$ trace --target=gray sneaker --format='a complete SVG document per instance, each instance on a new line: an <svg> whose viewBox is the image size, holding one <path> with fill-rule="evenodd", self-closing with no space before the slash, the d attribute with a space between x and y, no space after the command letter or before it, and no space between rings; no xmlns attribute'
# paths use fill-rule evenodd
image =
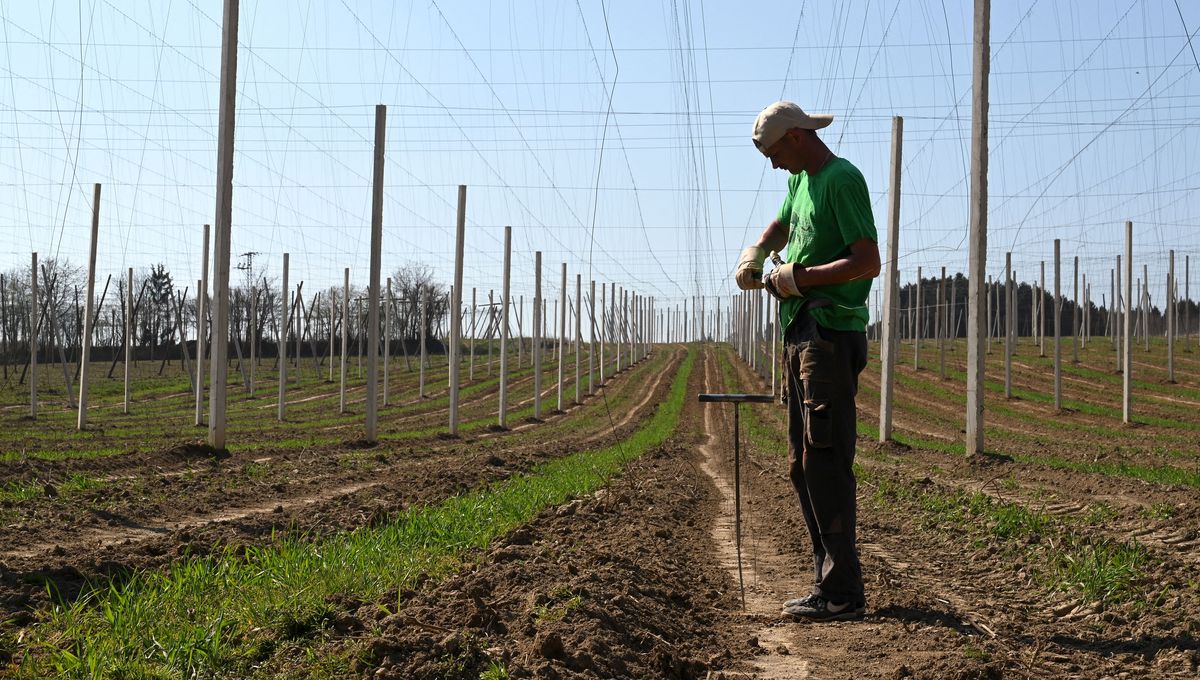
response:
<svg viewBox="0 0 1200 680"><path fill-rule="evenodd" d="M803 619L824 621L837 620L857 620L863 618L865 611L865 602L833 602L819 596L812 596L806 600L802 600L791 606L784 606L783 613L797 619Z"/></svg>
<svg viewBox="0 0 1200 680"><path fill-rule="evenodd" d="M810 594L805 596L788 600L783 603L784 610L795 607L804 606L808 606L812 601L818 597L816 594Z"/></svg>

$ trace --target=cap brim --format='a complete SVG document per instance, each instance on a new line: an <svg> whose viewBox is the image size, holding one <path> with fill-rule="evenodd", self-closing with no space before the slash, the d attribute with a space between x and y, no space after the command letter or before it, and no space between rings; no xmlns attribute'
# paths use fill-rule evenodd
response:
<svg viewBox="0 0 1200 680"><path fill-rule="evenodd" d="M812 125L811 129L815 130L824 128L828 126L832 123L834 118L832 114L809 114L808 117L810 120Z"/></svg>

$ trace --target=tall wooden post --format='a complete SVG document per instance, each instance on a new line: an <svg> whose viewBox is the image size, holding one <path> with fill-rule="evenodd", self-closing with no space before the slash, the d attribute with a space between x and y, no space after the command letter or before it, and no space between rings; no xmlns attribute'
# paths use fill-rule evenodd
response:
<svg viewBox="0 0 1200 680"><path fill-rule="evenodd" d="M581 347L582 343L581 312L582 301L581 292L581 274L577 273L576 277L575 298L574 310L575 314L575 403L581 403Z"/></svg>
<svg viewBox="0 0 1200 680"><path fill-rule="evenodd" d="M920 366L919 362L921 341L923 338L924 324L922 290L922 284L923 274L922 267L918 266L917 271L917 278L915 290L915 298L916 319L914 335L914 345L913 366L914 370L919 370Z"/></svg>
<svg viewBox="0 0 1200 680"><path fill-rule="evenodd" d="M133 275L133 270L131 266L127 271L126 294L124 321L124 350L125 354L124 369L124 388L123 413L128 414L130 405L131 389L131 371L132 345ZM181 343L185 340L181 336Z"/></svg>
<svg viewBox="0 0 1200 680"><path fill-rule="evenodd" d="M248 369L249 369L249 393L248 397L252 399L256 398L256 382L255 371L258 359L258 343L259 339L258 326L258 290L253 286L250 291L251 295L250 304L250 334L249 349L250 357Z"/></svg>
<svg viewBox="0 0 1200 680"><path fill-rule="evenodd" d="M450 356L452 364L450 372L450 395L449 434L457 436L459 427L459 392L460 374L462 289L465 229L466 185L458 185L458 209L457 218L454 275L450 314Z"/></svg>
<svg viewBox="0 0 1200 680"><path fill-rule="evenodd" d="M420 294L419 302L420 308L420 329L419 334L420 338L419 345L420 352L419 365L419 375L418 396L423 399L426 395L425 388L425 384L427 356L427 334L428 312L428 291L422 290ZM346 352L343 349L343 358ZM345 370L343 367L343 374Z"/></svg>
<svg viewBox="0 0 1200 680"><path fill-rule="evenodd" d="M77 430L82 430L86 427L89 378L90 351L92 342L95 277L101 185L97 182L94 187L92 219L90 241L85 310L83 333L81 339L81 364L77 421Z"/></svg>
<svg viewBox="0 0 1200 680"><path fill-rule="evenodd" d="M1005 267L1005 317L1004 321L1005 337L1004 347L1005 351L1005 399L1012 399L1012 372L1011 359L1013 351L1011 326L1012 322L1011 310L1013 309L1013 287L1011 261L1011 252L1006 252Z"/></svg>
<svg viewBox="0 0 1200 680"><path fill-rule="evenodd" d="M611 300L612 309L611 316L611 322L613 326L613 341L616 356L615 367L613 372L614 376L621 371L621 367L623 336L624 329L618 316L618 304L621 298L618 295L617 285L614 281L611 286L612 295ZM686 330L686 315L685 317L684 327Z"/></svg>
<svg viewBox="0 0 1200 680"><path fill-rule="evenodd" d="M475 355L476 319L477 303L477 289L473 285L472 290L472 298L470 315L469 346L469 381L474 381Z"/></svg>
<svg viewBox="0 0 1200 680"><path fill-rule="evenodd" d="M1061 377L1061 310L1062 305L1061 286L1061 264L1060 239L1054 239L1054 303L1053 307L1054 321L1054 404L1056 410L1061 410L1062 406Z"/></svg>
<svg viewBox="0 0 1200 680"><path fill-rule="evenodd" d="M383 363L383 406L389 406L390 354L390 337L392 333L393 318L392 280L389 276L386 280L386 296L383 303L383 326L384 340Z"/></svg>
<svg viewBox="0 0 1200 680"><path fill-rule="evenodd" d="M561 311L557 320L559 322L557 355L558 371L557 376L558 380L557 391L557 409L561 412L565 410L564 395L565 367L566 321L568 308L566 296L567 265L564 261L561 265L561 280L560 291Z"/></svg>
<svg viewBox="0 0 1200 680"><path fill-rule="evenodd" d="M236 84L237 38L239 0L224 0L224 10L218 126L218 146L216 204L216 225L214 283L215 314L212 334L214 341L211 353L209 444L215 449L224 449L226 437L226 398L228 335L228 313L232 205L232 193Z"/></svg>
<svg viewBox="0 0 1200 680"><path fill-rule="evenodd" d="M502 285L502 314L500 352L500 374L498 423L500 427L506 427L507 418L508 376L508 351L510 295L511 243L512 230L511 226L506 226L504 233L504 251Z"/></svg>
<svg viewBox="0 0 1200 680"><path fill-rule="evenodd" d="M1150 317L1150 300L1148 270L1148 264L1143 263L1143 275L1141 280L1142 296L1142 335L1144 340L1146 353L1150 351L1150 329L1149 325Z"/></svg>
<svg viewBox="0 0 1200 680"><path fill-rule="evenodd" d="M1045 320L1044 305L1046 281L1045 268L1045 263L1043 259L1040 263L1040 281L1038 295L1038 314L1039 356L1044 358L1045 354Z"/></svg>
<svg viewBox="0 0 1200 680"><path fill-rule="evenodd" d="M1172 248L1169 252L1169 260L1166 297L1164 301L1164 309L1167 319L1167 359L1168 383L1175 383L1174 358L1175 321L1176 311L1174 288L1175 284L1174 266L1175 262L1175 253Z"/></svg>
<svg viewBox="0 0 1200 680"><path fill-rule="evenodd" d="M596 301L595 297L596 291L595 281L593 278L590 282L589 307L589 314L590 336L588 356L588 387L587 394L591 397L594 393L594 356L596 348L596 321L595 317Z"/></svg>
<svg viewBox="0 0 1200 680"><path fill-rule="evenodd" d="M1071 337L1072 347L1072 363L1077 364L1079 360L1080 328L1080 320L1079 316L1080 302L1080 294L1079 261L1078 256L1073 256L1073 300Z"/></svg>
<svg viewBox="0 0 1200 680"><path fill-rule="evenodd" d="M6 384L8 380L8 370L10 346L8 331L7 294L5 276L0 273L0 342L2 342L2 349L0 349L0 354L3 358L4 373L3 373Z"/></svg>
<svg viewBox="0 0 1200 680"><path fill-rule="evenodd" d="M493 374L493 346L494 345L491 328L494 326L496 317L495 308L494 289L489 289L488 296L488 324L489 328L487 332L487 364L488 368L487 373L489 377Z"/></svg>
<svg viewBox="0 0 1200 680"><path fill-rule="evenodd" d="M277 403L277 419L282 422L285 417L286 402L287 370L286 350L287 346L287 329L289 325L290 306L288 302L288 295L289 253L283 253L282 282L280 293L280 320L277 332L277 354L278 376Z"/></svg>
<svg viewBox="0 0 1200 680"><path fill-rule="evenodd" d="M946 306L946 267L942 265L938 293L938 318L939 378L944 380L946 376L946 351L949 317Z"/></svg>
<svg viewBox="0 0 1200 680"><path fill-rule="evenodd" d="M348 376L348 361L349 327L350 323L349 310L350 288L349 278L350 272L348 266L344 271L343 299L342 312L342 324L340 376L339 401L339 413L346 414L347 400L346 391Z"/></svg>
<svg viewBox="0 0 1200 680"><path fill-rule="evenodd" d="M604 319L606 310L606 294L607 286L601 282L600 291L600 311L601 317L600 330L599 353L598 358L599 384L603 386L605 379L605 355L607 332L607 328L604 323ZM593 323L595 322L593 313Z"/></svg>
<svg viewBox="0 0 1200 680"><path fill-rule="evenodd" d="M38 280L38 258L37 253L33 251L31 259L31 299L29 324L30 374L30 417L36 420L38 408L37 379L39 329L40 324Z"/></svg>
<svg viewBox="0 0 1200 680"><path fill-rule="evenodd" d="M374 443L377 439L380 330L380 293L384 180L386 121L386 105L378 104L375 109L375 124L370 265L368 291L368 347L365 433L367 442Z"/></svg>
<svg viewBox="0 0 1200 680"><path fill-rule="evenodd" d="M197 286L197 312L196 383L194 387L194 396L195 404L194 425L199 426L204 425L204 366L206 351L208 305L208 279L209 259L210 225L204 224L203 229L201 277Z"/></svg>
<svg viewBox="0 0 1200 680"><path fill-rule="evenodd" d="M533 304L532 330L533 348L534 390L534 418L541 418L541 380L542 372L541 355L541 332L542 296L541 291L542 269L542 251L535 251L535 292Z"/></svg>
<svg viewBox="0 0 1200 680"><path fill-rule="evenodd" d="M1133 277L1132 260L1132 236L1133 230L1131 221L1126 221L1125 256L1125 307L1124 312L1125 316L1123 334L1124 338L1123 355L1123 392L1122 403L1123 423L1127 424L1131 422L1132 349L1133 321L1133 300L1132 281Z"/></svg>
<svg viewBox="0 0 1200 680"><path fill-rule="evenodd" d="M984 453L984 323L984 286L987 246L987 190L988 82L990 67L990 0L974 0L971 183L969 203L968 330L966 453L969 458Z"/></svg>
<svg viewBox="0 0 1200 680"><path fill-rule="evenodd" d="M329 297L329 312L330 316L329 327L329 345L328 350L329 368L327 382L332 383L334 376L334 356L335 334L334 321L336 317L336 298L333 292L335 289L331 287ZM342 323L345 324L345 319L342 319Z"/></svg>

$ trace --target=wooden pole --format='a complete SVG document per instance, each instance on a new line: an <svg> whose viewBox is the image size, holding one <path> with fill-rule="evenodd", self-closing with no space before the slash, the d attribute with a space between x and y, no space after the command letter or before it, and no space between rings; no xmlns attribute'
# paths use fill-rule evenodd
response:
<svg viewBox="0 0 1200 680"><path fill-rule="evenodd" d="M900 205L902 186L901 164L903 144L903 118L895 115L892 120L891 152L889 178L887 252L885 266L883 301L882 335L880 347L881 361L879 442L886 442L892 438L892 419L894 404L894 378L899 345L898 322L899 289L898 252Z"/></svg>
<svg viewBox="0 0 1200 680"><path fill-rule="evenodd" d="M487 344L487 373L490 378L493 372L493 357L494 333L496 328L497 318L494 295L494 289L489 289L488 296L488 317Z"/></svg>
<svg viewBox="0 0 1200 680"><path fill-rule="evenodd" d="M3 349L2 351L4 371L4 379L7 384L8 378L9 352L10 348L8 329L7 298L7 292L4 274L0 274L0 334L2 334Z"/></svg>
<svg viewBox="0 0 1200 680"><path fill-rule="evenodd" d="M600 312L602 316L600 326L599 355L598 361L599 383L602 387L605 381L605 347L607 334L604 322L604 318L606 307L606 292L607 286L601 283L600 290ZM593 323L595 322L594 313L593 315Z"/></svg>
<svg viewBox="0 0 1200 680"><path fill-rule="evenodd" d="M297 286L296 290L293 297L293 305L292 322L294 326L294 332L295 354L293 360L293 365L296 369L294 378L299 387L301 376L301 370L303 322L303 317L304 307L302 295L303 280Z"/></svg>
<svg viewBox="0 0 1200 680"><path fill-rule="evenodd" d="M254 399L256 394L255 370L257 363L258 337L258 292L256 288L251 287L250 314L250 348L249 377L248 384L249 398Z"/></svg>
<svg viewBox="0 0 1200 680"><path fill-rule="evenodd" d="M461 316L463 271L464 264L466 193L468 188L464 185L458 185L458 209L457 214L454 277L451 302L450 355L452 363L450 374L450 394L449 435L457 435L459 428L460 359L462 335L462 320Z"/></svg>
<svg viewBox="0 0 1200 680"><path fill-rule="evenodd" d="M344 268L344 275L341 336L341 355L339 401L339 413L346 413L347 400L346 392L348 373L349 315L350 288L349 279L350 272L349 268Z"/></svg>
<svg viewBox="0 0 1200 680"><path fill-rule="evenodd" d="M1054 403L1056 411L1061 410L1062 406L1061 377L1061 309L1062 305L1061 286L1061 262L1060 239L1055 239L1054 244L1054 301L1053 310L1054 318L1053 322L1054 328Z"/></svg>
<svg viewBox="0 0 1200 680"><path fill-rule="evenodd" d="M94 296L100 198L101 194L101 183L94 184L93 205L86 292L84 327L81 339L81 364L77 420L77 430L83 430L87 422L87 410L89 379L90 352L92 341Z"/></svg>
<svg viewBox="0 0 1200 680"><path fill-rule="evenodd" d="M203 415L204 403L204 374L207 310L207 284L208 280L210 225L204 224L203 229L201 277L198 282L197 291L197 321L196 371L197 379L194 388L195 413L194 418L194 424L201 427L204 423Z"/></svg>
<svg viewBox="0 0 1200 680"><path fill-rule="evenodd" d="M616 283L612 282L612 296L611 301L612 309L610 317L610 322L613 332L613 343L615 347L616 360L615 365L614 374L621 372L621 367L623 336L623 328L620 324L618 313L618 303L623 297L623 291L619 297ZM686 334L686 305L685 308L685 318L683 326Z"/></svg>
<svg viewBox="0 0 1200 680"><path fill-rule="evenodd" d="M132 354L132 323L133 295L132 291L133 281L133 270L131 266L127 271L126 300L124 319L124 350L125 354L124 369L124 388L123 413L128 414L130 405L131 391L130 370ZM181 346L184 341L181 335Z"/></svg>
<svg viewBox="0 0 1200 680"><path fill-rule="evenodd" d="M542 276L542 251L535 251L535 291L533 303L532 332L533 343L534 393L534 418L541 418L541 379L542 375L541 350L541 330L542 296L541 288Z"/></svg>
<svg viewBox="0 0 1200 680"><path fill-rule="evenodd" d="M472 300L470 314L469 349L469 381L474 382L475 354L475 346L477 306L477 289L473 285L471 298Z"/></svg>
<svg viewBox="0 0 1200 680"><path fill-rule="evenodd" d="M332 383L334 378L334 356L335 334L334 324L336 316L337 300L332 291L336 289L331 288L329 298L329 335L328 358L329 362L327 383ZM344 318L340 322L345 323Z"/></svg>
<svg viewBox="0 0 1200 680"><path fill-rule="evenodd" d="M393 307L392 280L389 276L386 280L386 302L383 309L384 348L383 357L383 406L388 406L390 399L389 389L390 373L390 337L392 333L393 318L394 312Z"/></svg>
<svg viewBox="0 0 1200 680"><path fill-rule="evenodd" d="M386 119L386 106L380 104L375 107L375 126L370 265L368 299L368 357L366 403L366 441L373 444L377 439L378 405L378 379L379 359L381 254L382 250L382 215L383 209Z"/></svg>
<svg viewBox="0 0 1200 680"><path fill-rule="evenodd" d="M966 452L969 459L984 453L984 389L985 385L984 346L984 286L987 246L987 190L988 82L990 67L990 0L974 0L972 115L971 185L969 202L968 329Z"/></svg>
<svg viewBox="0 0 1200 680"><path fill-rule="evenodd" d="M504 232L504 251L502 285L502 298L501 303L503 307L501 328L500 351L500 370L498 423L500 427L507 427L508 373L508 357L510 293L511 255L511 244L512 230L511 226L506 226Z"/></svg>
<svg viewBox="0 0 1200 680"><path fill-rule="evenodd" d="M946 305L946 268L944 265L941 269L941 276L938 291L938 330L939 368L939 378L944 380L946 376L946 352L949 316Z"/></svg>
<svg viewBox="0 0 1200 680"><path fill-rule="evenodd" d="M575 312L575 404L581 403L581 347L582 343L581 312L582 301L581 294L581 274L577 273L576 277L575 298L574 308Z"/></svg>
<svg viewBox="0 0 1200 680"><path fill-rule="evenodd" d="M914 370L919 370L920 366L919 362L921 341L923 337L924 324L923 311L922 286L923 273L921 265L917 267L917 279L915 289L915 298L916 319L914 337L914 343L913 366Z"/></svg>
<svg viewBox="0 0 1200 680"><path fill-rule="evenodd" d="M1077 364L1079 360L1080 328L1080 317L1079 313L1080 305L1080 284L1079 261L1078 256L1073 256L1073 304L1071 325L1072 363Z"/></svg>
<svg viewBox="0 0 1200 680"><path fill-rule="evenodd" d="M1132 236L1133 230L1131 221L1126 221L1125 255L1125 305L1124 312L1125 316L1123 334L1124 338L1122 370L1123 376L1122 417L1123 423L1127 424L1131 422L1132 351L1133 321L1133 300L1132 281L1133 277L1132 260Z"/></svg>
<svg viewBox="0 0 1200 680"><path fill-rule="evenodd" d="M33 251L31 261L31 301L29 325L30 345L30 417L36 420L38 408L37 379L38 355L38 345L40 321L38 298L38 258L37 253Z"/></svg>
<svg viewBox="0 0 1200 680"><path fill-rule="evenodd" d="M1144 340L1145 350L1148 353L1150 349L1150 330L1149 326L1150 316L1149 312L1150 308L1149 280L1148 275L1148 264L1143 264L1143 275L1141 279L1142 298L1142 336Z"/></svg>
<svg viewBox="0 0 1200 680"><path fill-rule="evenodd" d="M561 412L565 410L564 396L565 366L565 358L567 303L566 295L567 273L567 265L564 261L561 266L560 306L561 310L558 316L559 325L557 355L558 370L557 401L557 410Z"/></svg>
<svg viewBox="0 0 1200 680"><path fill-rule="evenodd" d="M224 449L226 438L226 397L229 284L231 233L233 164L235 122L237 38L239 0L225 0L223 25L220 92L219 96L217 181L216 194L216 225L214 287L215 310L213 334L214 340L211 356L209 442L214 449Z"/></svg>
<svg viewBox="0 0 1200 680"><path fill-rule="evenodd" d="M1175 305L1174 282L1175 253L1172 248L1169 252L1169 260L1166 297L1164 302L1165 306L1164 310L1167 318L1167 361L1168 383L1175 383L1174 358L1175 320Z"/></svg>
<svg viewBox="0 0 1200 680"><path fill-rule="evenodd" d="M290 253L283 253L282 282L280 300L280 321L277 327L277 349L278 381L277 410L277 419L282 422L285 418L287 375L287 367L286 354L290 307L288 300L289 287L288 282Z"/></svg>
<svg viewBox="0 0 1200 680"><path fill-rule="evenodd" d="M1012 372L1011 359L1013 351L1012 344L1012 316L1011 311L1013 307L1013 280L1011 264L1011 252L1007 252L1005 268L1005 316L1003 325L1005 338L1004 346L1005 350L1005 399L1012 399Z"/></svg>
<svg viewBox="0 0 1200 680"><path fill-rule="evenodd" d="M426 330L428 307L427 291L421 290L419 294L419 355L419 382L418 397L423 398L426 396L425 391L425 379L427 356Z"/></svg>
<svg viewBox="0 0 1200 680"><path fill-rule="evenodd" d="M596 341L596 321L595 317L596 301L595 297L596 293L595 279L590 280L589 310L590 339L588 347L588 387L587 392L588 396L593 396L595 389L594 377Z"/></svg>

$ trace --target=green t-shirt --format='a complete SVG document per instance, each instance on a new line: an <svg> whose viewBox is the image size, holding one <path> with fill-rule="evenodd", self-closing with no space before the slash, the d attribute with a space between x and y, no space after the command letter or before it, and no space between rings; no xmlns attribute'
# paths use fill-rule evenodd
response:
<svg viewBox="0 0 1200 680"><path fill-rule="evenodd" d="M816 174L811 176L806 172L790 175L788 194L779 212L778 219L790 228L785 261L808 266L824 264L848 256L850 244L865 238L878 241L866 183L860 171L850 161L836 157ZM845 283L811 287L807 292L807 297L828 299L831 304L810 310L816 321L827 328L846 331L865 331L869 316L866 302L872 283L870 278ZM788 298L780 304L780 327L785 331L797 314L805 298Z"/></svg>

